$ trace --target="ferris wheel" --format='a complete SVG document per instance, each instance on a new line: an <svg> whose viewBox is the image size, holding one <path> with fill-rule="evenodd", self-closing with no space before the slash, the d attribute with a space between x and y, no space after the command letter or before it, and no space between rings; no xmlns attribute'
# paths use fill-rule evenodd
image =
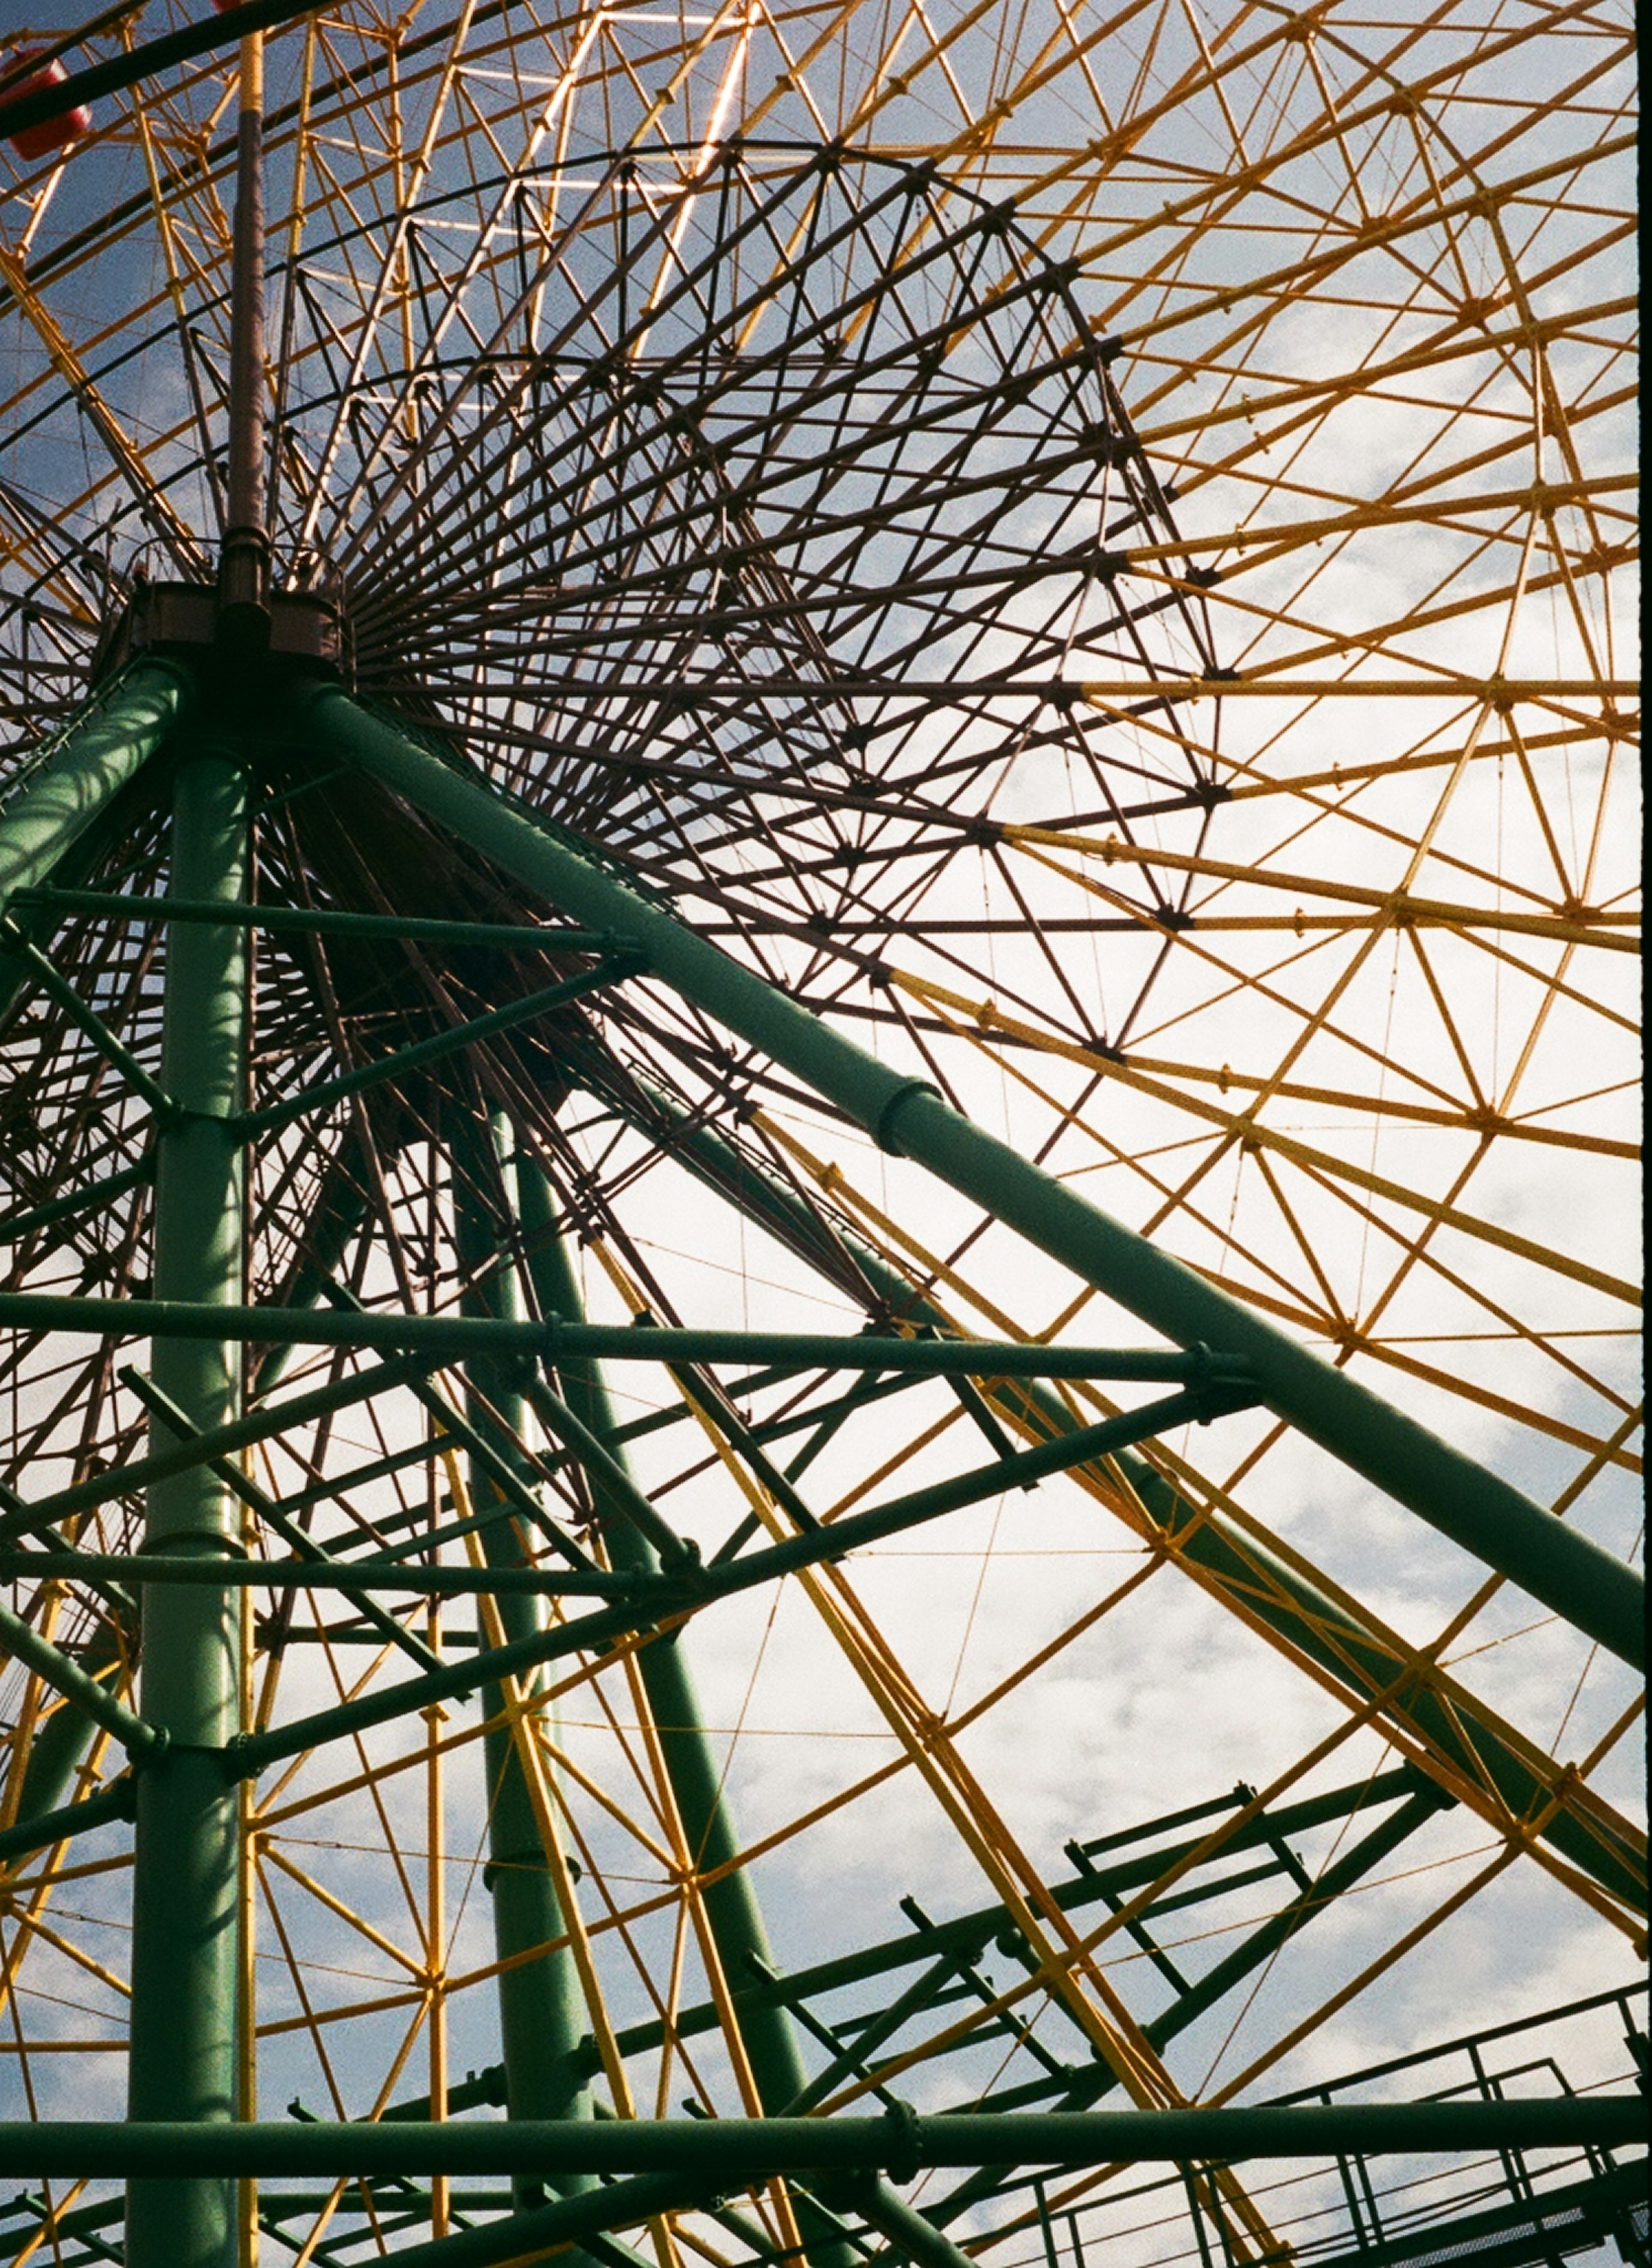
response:
<svg viewBox="0 0 1652 2268"><path fill-rule="evenodd" d="M1510 2267L1606 2242L1644 2260L1621 2038L1644 1943L1637 1393L1632 26L1611 8L958 7L253 4L217 16L151 1L22 33L0 71L0 2167L10 2259L489 2261L1036 2263L1420 2259L1450 2231Z"/></svg>

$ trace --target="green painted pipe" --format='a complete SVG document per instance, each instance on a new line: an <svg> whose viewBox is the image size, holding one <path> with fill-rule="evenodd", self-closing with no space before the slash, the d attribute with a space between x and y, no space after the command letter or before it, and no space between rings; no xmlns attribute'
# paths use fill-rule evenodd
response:
<svg viewBox="0 0 1652 2268"><path fill-rule="evenodd" d="M607 1513L629 1521L648 1542L659 1564L669 1569L693 1563L695 1556L632 1480L628 1467L573 1410L539 1380L530 1377L524 1383L524 1395L546 1429L586 1474L594 1489L599 1489Z"/></svg>
<svg viewBox="0 0 1652 2268"><path fill-rule="evenodd" d="M20 924L9 914L0 916L0 958L16 964L25 980L54 1001L140 1099L147 1102L158 1116L164 1116L172 1108L171 1098L101 1018L62 977L45 954L27 938Z"/></svg>
<svg viewBox="0 0 1652 2268"><path fill-rule="evenodd" d="M324 1171L296 1244L297 1256L281 1288L280 1304L291 1309L312 1307L325 1297L326 1288L338 1277L347 1252L367 1214L367 1161L358 1132L350 1130ZM285 1375L297 1352L297 1344L266 1344L248 1375L249 1393L266 1402Z"/></svg>
<svg viewBox="0 0 1652 2268"><path fill-rule="evenodd" d="M1019 2164L1053 2166L1566 2147L1629 2147L1645 2139L1646 2106L1639 2094L1491 2101L1207 2107L1102 2112L1013 2114L896 2112L869 2118L224 2123L64 2120L0 2123L0 2175L94 2179L163 2176L364 2177L386 2175L667 2174L712 2183L792 2171L880 2169L904 2181L925 2166L969 2168L1010 2151Z"/></svg>
<svg viewBox="0 0 1652 2268"><path fill-rule="evenodd" d="M41 1227L80 1212L96 1211L150 1180L153 1172L152 1160L145 1158L118 1173L0 1220L0 1241L17 1241Z"/></svg>
<svg viewBox="0 0 1652 2268"><path fill-rule="evenodd" d="M136 1784L124 1777L77 1802L24 1818L0 1831L0 1864L4 1866L95 1828L118 1821L129 1822L135 1815Z"/></svg>
<svg viewBox="0 0 1652 2268"><path fill-rule="evenodd" d="M229 1123L238 1139L251 1140L334 1103L460 1052L478 1042L546 1014L635 971L635 958L607 961L488 1012L260 1109L234 1116Z"/></svg>
<svg viewBox="0 0 1652 2268"><path fill-rule="evenodd" d="M840 2186L826 2188L827 2201L855 2212L871 2228L885 2237L899 2255L923 2268L976 2268L976 2264L929 2220L899 2195L888 2182L874 2173L841 2177Z"/></svg>
<svg viewBox="0 0 1652 2268"><path fill-rule="evenodd" d="M690 2208L701 2202L694 2183L678 2174L642 2176L486 2221L393 2253L395 2268L520 2268L520 2263L542 2261L551 2247L564 2264L580 2260L581 2252L561 2250L584 2244L604 2268L655 2268L627 2248L603 2239L609 2228L634 2227L657 2213Z"/></svg>
<svg viewBox="0 0 1652 2268"><path fill-rule="evenodd" d="M574 2055L590 2021L570 1948L564 1943L526 1961L520 1957L567 1936L571 1918L562 1911L515 1736L509 1722L494 1724L484 1737L489 1855L483 1879L492 1903L496 1948L501 1963L496 1989L508 2117L586 2121L592 2116L590 2089ZM456 1249L466 1313L513 1320L521 1311L520 1285L490 1199L507 1197L500 1160L502 1122L478 1119L460 1105L447 1104L442 1116L450 1158ZM510 1434L524 1435L526 1415L510 1369L481 1353L466 1365L472 1426L488 1423L488 1408ZM479 1530L484 1556L502 1573L525 1571L523 1544L488 1469L471 1457L469 1479L475 1501L498 1513ZM538 1639L547 1627L542 1600L522 1591L499 1590L495 1603L505 1643ZM512 2191L519 2209L546 2203L540 2183L518 2174ZM481 1691L485 1718L498 1719L505 1707L502 1687L491 1682ZM518 1458L518 1484L532 1498L533 1476L526 1460Z"/></svg>
<svg viewBox="0 0 1652 2268"><path fill-rule="evenodd" d="M66 1705L42 1715L34 1725L16 1807L16 1819L22 1823L62 1806L72 1779L89 1749L92 1727L87 1718ZM125 1636L112 1617L99 1622L84 1642L76 1647L74 1657L82 1671L106 1689L112 1689L120 1678L128 1654ZM19 1579L0 1575L0 1582Z"/></svg>
<svg viewBox="0 0 1652 2268"><path fill-rule="evenodd" d="M337 1561L314 1558L231 1560L58 1551L0 1554L0 1583L33 1580L124 1582L135 1587L155 1583L253 1588L388 1592L441 1598L481 1594L541 1597L569 1594L602 1596L623 1595L628 1587L625 1577L593 1571L503 1567L428 1566L377 1558Z"/></svg>
<svg viewBox="0 0 1652 2268"><path fill-rule="evenodd" d="M673 1644L643 1647L637 1660L689 1853L697 1868L708 1873L730 1864L740 1849L724 1794L721 1764L706 1733L683 1638ZM556 1231L554 1199L541 1173L525 1158L518 1166L525 1263L541 1306L574 1319L583 1314L580 1289L563 1237ZM753 1887L745 1870L737 1868L703 1892L708 1922L731 1992L738 1992L775 1962ZM764 2008L742 2018L741 2028L760 2102L768 2112L782 2110L806 2085L807 2074L789 2018L782 2008ZM613 1565L635 1574L650 1574L657 1565L646 1528L630 1519L628 1498L616 1501L603 1469L590 1472L593 1505L606 1519L605 1533ZM613 1436L615 1417L595 1359L571 1356L557 1359L558 1375L574 1415L599 1440ZM613 1458L635 1493L621 1451Z"/></svg>
<svg viewBox="0 0 1652 2268"><path fill-rule="evenodd" d="M125 1706L96 1678L10 1609L0 1602L0 1653L7 1654L36 1673L87 1719L110 1734L136 1763L158 1753L165 1744L165 1732Z"/></svg>
<svg viewBox="0 0 1652 2268"><path fill-rule="evenodd" d="M239 1729L242 1594L233 1590L156 1587L144 1600L141 1708L170 1737L167 1751L139 1776L135 1843L128 2110L135 2120L230 2121L239 2108L240 1831L238 1797L221 1772L220 1752ZM224 1312L244 1298L244 1189L241 1152L225 1123L244 1098L246 996L246 933L238 928L182 927L169 942L163 1011L163 1084L180 1108L158 1135L154 1264L157 1295ZM169 887L187 899L244 897L247 866L245 780L238 756L213 741L187 747L175 774ZM232 2184L221 2176L135 2181L128 2198L127 2268L235 2268L238 2242ZM195 1462L151 1483L147 1492L145 1548L213 1558L238 1552L239 1512L219 1475ZM235 1420L241 1401L241 1351L221 1325L217 1336L157 1343L152 1382L195 1427L209 1432Z"/></svg>
<svg viewBox="0 0 1652 2268"><path fill-rule="evenodd" d="M1267 1405L1372 1484L1584 1632L1637 1667L1645 1661L1644 1583L1627 1567L1524 1494L1245 1307L952 1110L923 1082L879 1064L819 1017L713 946L657 902L643 899L572 846L378 716L368 714L334 685L310 688L295 704L297 727L327 753L353 762L576 920L622 931L647 954L650 972L848 1114L889 1151L912 1157L1092 1285L1183 1347L1205 1343L1253 1373Z"/></svg>
<svg viewBox="0 0 1652 2268"><path fill-rule="evenodd" d="M26 936L37 942L50 934L50 919L15 901L18 896L49 877L78 883L94 870L104 850L115 799L160 747L171 729L188 712L194 692L183 673L165 663L145 660L104 688L38 756L0 816L0 910L11 910ZM0 965L0 1013L8 1007L26 978L13 962Z"/></svg>
<svg viewBox="0 0 1652 2268"><path fill-rule="evenodd" d="M134 666L103 690L72 723L0 814L0 904L45 881L75 841L155 752L184 715L193 696L187 674L163 660L145 659Z"/></svg>
<svg viewBox="0 0 1652 2268"><path fill-rule="evenodd" d="M736 1331L731 1329L589 1324L553 1316L534 1320L468 1314L430 1315L365 1308L310 1311L275 1306L224 1307L158 1299L142 1302L43 1293L0 1293L0 1328L50 1329L91 1336L162 1340L233 1338L266 1344L335 1345L427 1352L431 1364L481 1352L561 1361L579 1359L675 1364L759 1364L797 1372L818 1368L956 1377L1086 1379L1245 1388L1252 1381L1243 1365L1205 1352L1111 1349L980 1340Z"/></svg>

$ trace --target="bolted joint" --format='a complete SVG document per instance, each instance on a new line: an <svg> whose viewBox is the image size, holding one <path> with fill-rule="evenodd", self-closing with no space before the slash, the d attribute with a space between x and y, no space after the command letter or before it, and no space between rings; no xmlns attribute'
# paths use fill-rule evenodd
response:
<svg viewBox="0 0 1652 2268"><path fill-rule="evenodd" d="M234 1733L217 1753L220 1769L227 1783L232 1786L257 1778L262 1767L256 1756L250 1752L250 1735L245 1732Z"/></svg>
<svg viewBox="0 0 1652 2268"><path fill-rule="evenodd" d="M882 2165L892 2181L905 2184L915 2179L922 2163L922 2123L914 2107L905 2100L891 2100L881 2121L889 2132L890 2139L879 2154ZM869 2174L862 2179L874 2178Z"/></svg>
<svg viewBox="0 0 1652 2268"><path fill-rule="evenodd" d="M503 1880L526 1873L547 1874L549 1871L549 1864L543 1849L536 1846L521 1852L495 1852L483 1866L481 1878L484 1889L491 1894L496 1893Z"/></svg>
<svg viewBox="0 0 1652 2268"><path fill-rule="evenodd" d="M939 1091L931 1081L915 1078L901 1083L891 1093L879 1109L871 1130L878 1147L887 1154L898 1157L905 1154L894 1137L892 1122L907 1102L920 1094L939 1101Z"/></svg>

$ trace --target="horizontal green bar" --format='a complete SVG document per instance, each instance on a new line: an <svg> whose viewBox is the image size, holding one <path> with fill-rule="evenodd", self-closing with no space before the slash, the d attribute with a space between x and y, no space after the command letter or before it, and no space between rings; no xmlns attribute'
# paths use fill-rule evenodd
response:
<svg viewBox="0 0 1652 2268"><path fill-rule="evenodd" d="M288 906L130 897L117 893L48 887L17 894L12 903L51 912L77 912L156 924L182 922L362 939L511 949L624 953L628 941L608 932L576 928L502 924Z"/></svg>
<svg viewBox="0 0 1652 2268"><path fill-rule="evenodd" d="M434 1702L466 1697L481 1683L533 1669L559 1658L631 1638L653 1625L889 1536L927 1520L1035 1478L1110 1454L1204 1414L1208 1406L1201 1396L1188 1390L950 1481L776 1543L736 1560L637 1580L629 1599L488 1651L472 1659L352 1699L293 1723L238 1737L224 1753L225 1770L236 1778L253 1778L272 1763L415 1712Z"/></svg>
<svg viewBox="0 0 1652 2268"><path fill-rule="evenodd" d="M345 1345L428 1352L434 1360L463 1359L474 1353L518 1353L526 1358L714 1364L761 1362L802 1370L899 1371L943 1376L1090 1379L1244 1388L1249 1382L1244 1366L1208 1352L1171 1350L1116 1350L1019 1343L683 1329L452 1316L412 1316L376 1310L336 1311L88 1299L51 1294L0 1293L0 1328L44 1329L127 1338L225 1338L268 1344Z"/></svg>
<svg viewBox="0 0 1652 2268"><path fill-rule="evenodd" d="M378 1559L343 1560L202 1559L59 1551L0 1554L0 1583L42 1580L214 1586L220 1587L392 1592L433 1597L499 1594L620 1596L629 1587L626 1576L569 1570L543 1572L527 1568L424 1567Z"/></svg>
<svg viewBox="0 0 1652 2268"><path fill-rule="evenodd" d="M694 2176L880 2168L905 2178L922 2167L968 2168L1007 2160L1035 2167L1280 2158L1635 2145L1646 2136L1646 2103L1638 2095L1491 2102L1254 2106L1048 2114L891 2113L877 2117L694 2120L202 2123L83 2120L0 2123L0 2174L94 2179L189 2175L259 2178L268 2176L524 2175L681 2173Z"/></svg>

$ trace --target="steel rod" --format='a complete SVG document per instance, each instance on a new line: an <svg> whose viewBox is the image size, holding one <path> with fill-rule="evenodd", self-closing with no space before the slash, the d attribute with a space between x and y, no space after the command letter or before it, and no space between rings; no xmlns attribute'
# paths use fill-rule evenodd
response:
<svg viewBox="0 0 1652 2268"><path fill-rule="evenodd" d="M590 2021L567 1938L577 1917L563 1911L521 1749L502 1685L493 1681L482 1689L489 1855L482 1877L491 1904L499 1969L496 1988L507 2117L587 2121L592 2117L590 2081L573 2054ZM456 1247L466 1306L473 1313L514 1319L521 1311L523 1291L494 1206L513 1210L510 1171L501 1161L509 1146L509 1127L496 1116L481 1119L461 1104L445 1110ZM469 1467L473 1498L497 1512L478 1532L489 1572L513 1574L523 1570L523 1542L495 1476L497 1458L481 1462L473 1453ZM510 1369L480 1353L465 1368L473 1426L491 1413L508 1436L524 1435L526 1412ZM504 1643L537 1638L547 1626L542 1602L531 1594L506 1587L497 1591L496 1611ZM545 2205L543 2189L523 2170L512 2183L518 2208ZM532 1500L532 1475L525 1455L504 1454L523 1493ZM530 1693L539 1680L530 1674L521 1683ZM564 1895L576 1896L569 1877Z"/></svg>
<svg viewBox="0 0 1652 2268"><path fill-rule="evenodd" d="M608 961L472 1020L264 1108L234 1116L231 1123L237 1138L249 1140L380 1083L400 1077L573 1001L635 970L635 959Z"/></svg>
<svg viewBox="0 0 1652 2268"><path fill-rule="evenodd" d="M33 1671L91 1720L111 1734L135 1762L157 1753L166 1742L163 1731L124 1705L99 1683L11 1609L0 1602L0 1655L7 1654Z"/></svg>
<svg viewBox="0 0 1652 2268"><path fill-rule="evenodd" d="M132 1089L159 1116L173 1108L172 1099L92 1008L84 1000L11 916L0 916L0 958L13 961L26 977L58 1005Z"/></svg>
<svg viewBox="0 0 1652 2268"><path fill-rule="evenodd" d="M83 1211L95 1210L151 1180L153 1174L153 1160L146 1156L133 1165L90 1186L44 1202L26 1211L0 1220L0 1241L17 1241L40 1227Z"/></svg>
<svg viewBox="0 0 1652 2268"><path fill-rule="evenodd" d="M974 2268L973 2262L927 2218L899 2195L887 2181L874 2173L847 2178L840 2190L827 2189L831 2202L855 2211L892 2245L898 2254L922 2268Z"/></svg>
<svg viewBox="0 0 1652 2268"><path fill-rule="evenodd" d="M418 1381L435 1359L413 1357L380 1363L322 1388L261 1407L222 1426L202 1430L193 1441L173 1443L31 1505L18 1505L0 1517L0 1542L46 1529L62 1519L148 1487L159 1481L300 1426L385 1391Z"/></svg>
<svg viewBox="0 0 1652 2268"><path fill-rule="evenodd" d="M1203 1351L1112 1350L1061 1344L855 1335L844 1336L583 1323L550 1315L540 1320L416 1315L358 1308L334 1312L264 1307L217 1309L160 1300L137 1302L49 1294L0 1293L0 1328L32 1328L153 1340L229 1336L256 1344L333 1345L427 1351L433 1362L483 1350L556 1361L576 1359L689 1364L760 1363L800 1371L818 1368L987 1378L1085 1379L1247 1387L1251 1377L1243 1363Z"/></svg>
<svg viewBox="0 0 1652 2268"><path fill-rule="evenodd" d="M167 1750L139 1776L135 1846L128 2111L136 2120L229 2121L238 2111L240 1837L238 1794L225 1783L218 1758L239 1726L243 1601L235 1590L157 1587L145 1602L141 1709L169 1735ZM226 1127L245 1084L246 968L244 931L199 927L180 930L168 954L163 1013L163 1081L180 1108L158 1135L154 1264L157 1292L224 1313L244 1296L244 1180L241 1151ZM174 780L170 881L182 896L242 898L248 865L244 771L235 750L207 740L186 748ZM128 2197L126 2257L129 2268L235 2268L237 2234L232 2184L216 2176L136 2182ZM149 1486L144 1543L165 1552L214 1559L239 1553L239 1508L211 1466L195 1462ZM210 1433L238 1418L241 1395L241 1348L221 1325L217 1334L156 1346L153 1382L195 1427Z"/></svg>
<svg viewBox="0 0 1652 2268"><path fill-rule="evenodd" d="M723 1771L707 1733L683 1637L672 1645L642 1648L637 1666L656 1726L690 1862L698 1873L728 1868L741 1849L725 1792ZM745 1869L733 1868L702 1891L707 1920L730 1986L736 1994L774 1965L774 1958L754 1889ZM548 1183L530 1160L522 1160L518 1166L526 1263L540 1301L576 1317L581 1314L581 1291L565 1239L556 1229L556 1207ZM778 2006L742 2011L739 2029L760 2102L767 2112L782 2110L806 2082L806 2073L789 2014ZM615 1564L642 1576L654 1571L657 1546L647 1526L630 1516L636 1491L623 1449L615 1447L587 1468L593 1504L610 1517L608 1547ZM591 1441L612 1440L616 1419L598 1363L593 1356L569 1356L557 1361L564 1408Z"/></svg>
<svg viewBox="0 0 1652 2268"><path fill-rule="evenodd" d="M161 925L182 923L236 924L267 932L538 951L621 952L627 942L608 933L576 929L490 924L283 905L245 904L217 909L209 902L193 903L165 898L143 898L114 892L47 887L15 894L14 903L49 913L80 912Z"/></svg>
<svg viewBox="0 0 1652 2268"><path fill-rule="evenodd" d="M1635 2094L1499 2101L1213 2107L1061 2114L919 2113L906 2111L873 2117L668 2120L218 2123L86 2120L0 2123L0 2174L99 2179L153 2175L344 2177L425 2174L672 2174L709 2181L776 2172L878 2168L902 2180L923 2166L971 2167L1012 2152L1019 2163L1045 2166L1479 2151L1489 2148L1629 2147L1645 2139L1645 2102Z"/></svg>
<svg viewBox="0 0 1652 2268"><path fill-rule="evenodd" d="M253 1777L268 1764L445 1699L464 1697L487 1679L530 1671L550 1660L634 1637L655 1624L849 1551L1018 1484L1105 1454L1200 1415L1200 1403L1192 1394L1184 1394L1096 1425L976 1473L782 1541L738 1559L669 1578L662 1574L651 1588L639 1578L635 1598L478 1654L469 1661L416 1677L288 1724L239 1737L224 1756L225 1770L236 1777Z"/></svg>
<svg viewBox="0 0 1652 2268"><path fill-rule="evenodd" d="M615 1596L626 1593L628 1579L596 1571L427 1566L372 1559L356 1561L202 1559L148 1555L99 1554L61 1551L0 1555L0 1584L34 1580L189 1585L242 1588L399 1592L429 1597L505 1594Z"/></svg>
<svg viewBox="0 0 1652 2268"><path fill-rule="evenodd" d="M278 1505L234 1460L220 1456L209 1459L206 1468L245 1506L304 1560L326 1568L334 1565L329 1554L310 1539L302 1527L283 1513ZM422 1638L403 1627L340 1571L343 1596L385 1641L407 1654L424 1668L437 1667L438 1659ZM151 1382L128 1366L121 1371L121 1381L130 1388L151 1414L183 1439L199 1440L199 1433L181 1410Z"/></svg>
<svg viewBox="0 0 1652 2268"><path fill-rule="evenodd" d="M135 1815L136 1782L125 1777L76 1802L21 1819L0 1831L0 1866L10 1866L12 1862L93 1829L116 1822L130 1822Z"/></svg>

